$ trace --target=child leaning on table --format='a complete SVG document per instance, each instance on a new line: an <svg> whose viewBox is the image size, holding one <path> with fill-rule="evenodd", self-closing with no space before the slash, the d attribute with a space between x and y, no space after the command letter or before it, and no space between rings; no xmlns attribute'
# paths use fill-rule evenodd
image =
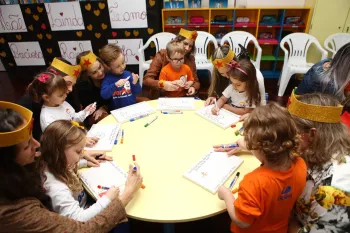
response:
<svg viewBox="0 0 350 233"><path fill-rule="evenodd" d="M261 162L261 166L246 175L240 183L238 190L238 197L236 200L230 190L223 186L219 187L218 194L219 198L225 201L228 212L232 220L231 227L231 231L237 233L252 232L256 233L261 232L278 233L283 232L287 232L289 217L295 203L302 192L306 182L306 165L302 158L298 156L294 153L298 144L296 126L289 112L275 103L269 103L268 105L259 107L254 110L244 122L244 140L238 140L239 150L246 149L250 150L257 159Z"/></svg>

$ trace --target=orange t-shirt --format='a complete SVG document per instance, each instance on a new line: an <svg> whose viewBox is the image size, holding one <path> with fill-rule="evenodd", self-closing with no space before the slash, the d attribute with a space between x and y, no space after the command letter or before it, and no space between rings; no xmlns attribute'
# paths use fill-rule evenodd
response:
<svg viewBox="0 0 350 233"><path fill-rule="evenodd" d="M238 196L234 203L236 217L241 221L252 225L247 228L239 228L233 221L231 224L231 232L238 233L253 232L286 233L288 228L288 222L290 214L297 199L301 194L306 183L307 168L305 162L301 157L297 157L296 161L292 164L291 168L286 171L275 171L261 166L245 176L239 185Z"/></svg>
<svg viewBox="0 0 350 233"><path fill-rule="evenodd" d="M194 81L194 80L191 69L188 65L184 64L182 65L178 71L175 71L172 67L170 63L165 66L162 69L160 73L159 80L170 81L180 80L189 81ZM186 96L187 91L188 90L184 89L180 91L166 91L165 94L168 97L181 97ZM187 78L186 80L186 76L187 74Z"/></svg>

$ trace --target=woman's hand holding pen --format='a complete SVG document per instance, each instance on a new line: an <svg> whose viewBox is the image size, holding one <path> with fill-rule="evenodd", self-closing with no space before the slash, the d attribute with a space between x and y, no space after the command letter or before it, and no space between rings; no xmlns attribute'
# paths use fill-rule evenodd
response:
<svg viewBox="0 0 350 233"><path fill-rule="evenodd" d="M245 143L243 138L239 139L236 142L238 146L233 148L227 147L225 149L225 145L227 144L215 145L213 147L215 152L227 152L227 155L233 155L243 150L247 150L246 147Z"/></svg>
<svg viewBox="0 0 350 233"><path fill-rule="evenodd" d="M124 206L125 206L130 202L134 195L140 188L142 184L143 180L143 178L140 172L140 168L138 164L136 163L135 162L136 170L134 170L132 165L129 165L129 170L127 180L125 184L125 190L121 196L120 195L120 200L121 200Z"/></svg>

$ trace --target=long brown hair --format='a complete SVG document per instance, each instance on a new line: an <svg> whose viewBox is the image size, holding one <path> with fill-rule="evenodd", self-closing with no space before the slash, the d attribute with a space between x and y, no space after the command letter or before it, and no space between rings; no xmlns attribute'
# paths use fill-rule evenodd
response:
<svg viewBox="0 0 350 233"><path fill-rule="evenodd" d="M350 154L350 140L348 128L342 123L329 123L317 122L304 119L294 116L295 121L298 129L300 133L309 133L312 128L316 128L316 133L313 141L309 145L308 149L301 153L309 167L321 166L333 159L339 162L343 160L344 156ZM313 93L309 94L302 95L297 99L304 103L322 106L337 106L340 102L334 97L326 94L318 93Z"/></svg>
<svg viewBox="0 0 350 233"><path fill-rule="evenodd" d="M67 160L65 153L65 149L81 142L86 136L86 131L83 129L74 125L70 121L64 120L59 120L50 124L45 130L41 138L41 157L42 163L46 165L49 171L59 180L66 184L70 189L74 193L78 193L82 191L82 185L79 180L77 176L75 171L68 169Z"/></svg>

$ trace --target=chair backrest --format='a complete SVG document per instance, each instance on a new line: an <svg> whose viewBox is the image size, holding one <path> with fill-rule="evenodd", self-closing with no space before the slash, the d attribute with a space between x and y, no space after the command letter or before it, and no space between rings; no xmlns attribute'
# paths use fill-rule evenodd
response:
<svg viewBox="0 0 350 233"><path fill-rule="evenodd" d="M328 36L324 42L324 46L326 50L330 51L332 54L332 58L333 58L338 50L344 45L350 42L350 33L337 33L329 36Z"/></svg>
<svg viewBox="0 0 350 233"><path fill-rule="evenodd" d="M221 40L221 44L224 44L226 41L230 46L231 48L237 56L240 53L241 49L238 44L240 44L244 47L247 48L250 41L251 42L252 41L257 48L260 47L256 38L251 34L247 32L243 31L232 31L234 32L227 33Z"/></svg>
<svg viewBox="0 0 350 233"><path fill-rule="evenodd" d="M157 52L162 49L165 49L168 42L172 40L172 39L176 37L176 35L172 33L166 32L160 32L150 37L146 43L145 46L147 45L147 47L152 42L154 43L156 48L156 52Z"/></svg>
<svg viewBox="0 0 350 233"><path fill-rule="evenodd" d="M203 57L201 56L208 58L207 54L208 50L208 46L211 41L214 45L215 49L219 48L218 47L218 45L217 41L213 35L207 32L201 31L197 31L198 35L195 42L196 52L195 56L198 57Z"/></svg>
<svg viewBox="0 0 350 233"><path fill-rule="evenodd" d="M283 38L280 43L281 50L282 49L285 53L285 58L284 63L291 62L289 63L296 64L304 64L306 63L306 59L307 53L309 47L313 42L317 46L319 50L325 51L321 46L317 39L314 37L308 34L304 33L291 33ZM285 43L287 43L289 48L289 53L285 46ZM286 57L286 54L288 54L288 57Z"/></svg>

